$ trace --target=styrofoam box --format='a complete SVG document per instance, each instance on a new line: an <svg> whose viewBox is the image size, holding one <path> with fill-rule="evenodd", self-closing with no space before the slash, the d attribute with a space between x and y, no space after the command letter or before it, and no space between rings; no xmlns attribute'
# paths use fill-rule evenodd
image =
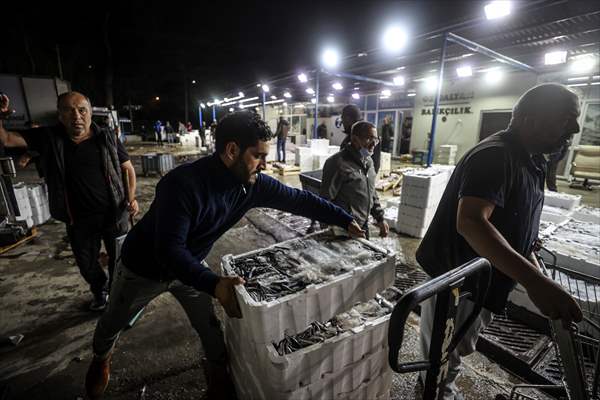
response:
<svg viewBox="0 0 600 400"><path fill-rule="evenodd" d="M298 164L299 167L301 172L312 171L314 171L314 162L313 157L311 154L303 156Z"/></svg>
<svg viewBox="0 0 600 400"><path fill-rule="evenodd" d="M357 363L366 356L376 353L387 346L387 335L390 313L327 340L282 356L278 354L273 343L257 345L248 341L244 321L227 318L225 324L225 330L226 342L237 349L236 353L242 352L245 357L254 361L255 365L260 366L260 371L259 375L263 375L264 385L274 388L282 392L289 392L318 381L326 374L330 374Z"/></svg>
<svg viewBox="0 0 600 400"><path fill-rule="evenodd" d="M364 355L360 359L341 368L325 373L309 383L298 387L293 390L285 390L285 386L270 377L262 364L250 353L244 348L242 343L231 341L227 337L227 343L231 352L237 356L232 358L231 366L236 383L245 382L246 388L251 396L246 398L303 400L307 399L334 399L346 393L352 393L368 382L372 381L389 371L387 360L388 349L386 345L369 354Z"/></svg>
<svg viewBox="0 0 600 400"><path fill-rule="evenodd" d="M546 239L544 243L545 247L554 253L557 265L586 274L600 279L600 249L597 247L595 248L574 242L562 240L557 236L558 227L553 233L550 238ZM546 252L541 252L542 257L546 263L551 264L555 260Z"/></svg>
<svg viewBox="0 0 600 400"><path fill-rule="evenodd" d="M429 225L436 211L437 207L433 206L424 208L416 207L410 205L404 204L400 204L398 208L398 213L397 220L399 224L403 224L410 225L416 227L425 227Z"/></svg>
<svg viewBox="0 0 600 400"><path fill-rule="evenodd" d="M270 144L269 147L269 152L266 158L267 163L268 162L277 161L277 148L276 144Z"/></svg>
<svg viewBox="0 0 600 400"><path fill-rule="evenodd" d="M329 139L312 139L310 143L310 147L313 155L326 154L328 154L329 150Z"/></svg>
<svg viewBox="0 0 600 400"><path fill-rule="evenodd" d="M296 146L295 151L295 164L299 166L301 164L301 160L304 158L308 157L312 157L312 152L310 148L311 147L301 146Z"/></svg>
<svg viewBox="0 0 600 400"><path fill-rule="evenodd" d="M313 157L313 169L315 170L319 170L323 169L325 162L330 156L329 154L321 155L323 154L314 154Z"/></svg>
<svg viewBox="0 0 600 400"><path fill-rule="evenodd" d="M550 206L558 207L563 208L568 210L572 210L580 204L581 200L581 195L574 195L549 191L545 191L545 195L544 204Z"/></svg>
<svg viewBox="0 0 600 400"><path fill-rule="evenodd" d="M31 216L25 216L27 217L21 216L16 216L15 219L17 221L25 221L26 223L27 228L29 228L33 227L34 223L34 222Z"/></svg>
<svg viewBox="0 0 600 400"><path fill-rule="evenodd" d="M397 196L393 196L395 197L390 197L386 199L385 200L385 206L388 207L396 207L396 208L400 205L401 201L401 197Z"/></svg>
<svg viewBox="0 0 600 400"><path fill-rule="evenodd" d="M549 212L543 208L540 219L542 221L550 222L556 225L559 225L564 223L570 220L570 218L568 215L552 213L553 212Z"/></svg>
<svg viewBox="0 0 600 400"><path fill-rule="evenodd" d="M252 298L243 285L239 285L235 288L242 315L249 327L252 339L256 343L269 343L282 338L285 334L292 335L300 332L307 328L313 321L325 321L350 308L356 303L366 301L374 297L376 293L392 285L395 277L395 254L364 239L351 239L361 241L364 245L388 255L385 259L378 261L366 266L361 266L337 276L332 277L330 281L318 284L311 284L301 291L287 295L269 302L262 301L258 302ZM234 275L231 263L233 259L242 258L258 254L265 249L261 249L236 256L227 255L222 258L221 267L224 275ZM278 248L285 247L287 243L301 240L322 234L324 232L317 232L299 239L293 239L276 244L268 248Z"/></svg>
<svg viewBox="0 0 600 400"><path fill-rule="evenodd" d="M585 206L581 206L574 209L572 214L572 218L579 221L586 222L594 223L600 225L600 208Z"/></svg>
<svg viewBox="0 0 600 400"><path fill-rule="evenodd" d="M400 222L398 222L397 225L397 232L402 233L412 237L420 238L424 237L427 230L427 227L423 227L413 226L407 225Z"/></svg>
<svg viewBox="0 0 600 400"><path fill-rule="evenodd" d="M398 208L395 206L389 206L384 209L384 217L385 223L386 221L389 226L391 230L392 229L396 230L397 221L398 213Z"/></svg>
<svg viewBox="0 0 600 400"><path fill-rule="evenodd" d="M429 189L412 187L403 185L401 196L401 205L403 204L419 208L424 208L437 207L443 195L445 187L433 187Z"/></svg>
<svg viewBox="0 0 600 400"><path fill-rule="evenodd" d="M391 171L391 153L387 152L381 152L380 161L380 171Z"/></svg>

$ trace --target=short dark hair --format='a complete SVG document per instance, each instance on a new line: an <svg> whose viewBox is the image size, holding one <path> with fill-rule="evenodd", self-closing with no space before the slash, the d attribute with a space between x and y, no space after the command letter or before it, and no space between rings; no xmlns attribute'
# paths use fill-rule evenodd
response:
<svg viewBox="0 0 600 400"><path fill-rule="evenodd" d="M353 124L351 130L351 135L355 135L361 137L365 136L371 129L376 129L375 125L367 121L362 121L362 120Z"/></svg>
<svg viewBox="0 0 600 400"><path fill-rule="evenodd" d="M249 111L238 111L226 116L218 123L215 133L216 152L221 153L225 150L226 143L234 141L240 148L243 153L248 147L255 146L259 141L268 141L273 138L273 134L269 126L256 114Z"/></svg>
<svg viewBox="0 0 600 400"><path fill-rule="evenodd" d="M357 106L353 104L347 104L342 110L342 116L346 115L350 117L355 120L360 120L361 118L361 112L358 106Z"/></svg>

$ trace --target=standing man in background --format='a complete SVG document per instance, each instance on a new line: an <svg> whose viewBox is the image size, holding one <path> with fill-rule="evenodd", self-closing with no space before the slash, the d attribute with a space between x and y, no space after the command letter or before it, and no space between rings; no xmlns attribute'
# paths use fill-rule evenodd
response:
<svg viewBox="0 0 600 400"><path fill-rule="evenodd" d="M343 132L347 135L342 142L340 147L343 148L350 143L351 139L350 137L352 125L358 121L362 120L361 113L360 109L354 104L349 104L343 108L341 117L343 128ZM381 152L381 148L379 142L374 149L371 157L373 161L375 172L378 173L380 166Z"/></svg>
<svg viewBox="0 0 600 400"><path fill-rule="evenodd" d="M8 96L0 95L0 142L7 147L22 147L39 153L49 193L50 212L52 217L65 223L71 247L81 274L89 285L94 298L89 307L93 311L103 310L106 306L116 258L116 238L128 230L128 214L135 215L140 211L135 197L136 178L134 168L123 145L109 129L103 128L92 122L92 108L90 100L79 92L67 92L59 96L57 102L59 125L47 128L35 128L18 133L6 131L1 121L11 113ZM99 263L100 241L104 242L109 258L109 277L105 274ZM124 187L123 175L127 177L128 187Z"/></svg>

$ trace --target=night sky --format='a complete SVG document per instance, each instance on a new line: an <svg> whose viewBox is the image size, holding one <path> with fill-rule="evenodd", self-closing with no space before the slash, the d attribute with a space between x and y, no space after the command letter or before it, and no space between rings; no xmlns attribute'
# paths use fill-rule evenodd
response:
<svg viewBox="0 0 600 400"><path fill-rule="evenodd" d="M382 31L391 21L404 23L414 35L482 14L484 2L409 1L399 2L361 1L239 3L222 1L200 2L179 6L173 1L152 2L130 1L109 6L88 2L69 3L47 2L52 4L22 3L19 10L2 10L2 29L4 38L0 55L0 73L34 75L58 76L56 44L60 50L65 79L71 82L72 88L88 95L95 105L106 105L106 74L108 66L112 66L114 102L118 109L129 101L144 106L138 118L183 118L185 78L190 84L190 109L201 99L209 99L238 91L243 86L275 76L315 65L321 49L328 44L335 44L343 54L379 47ZM160 103L153 99L160 95Z"/></svg>

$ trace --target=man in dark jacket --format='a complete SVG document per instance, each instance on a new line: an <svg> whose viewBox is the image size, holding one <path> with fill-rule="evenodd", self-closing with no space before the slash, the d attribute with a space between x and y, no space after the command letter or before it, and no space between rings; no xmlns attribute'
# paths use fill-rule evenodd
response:
<svg viewBox="0 0 600 400"><path fill-rule="evenodd" d="M522 285L535 305L550 319L561 319L565 326L582 319L582 313L576 301L559 285L542 274L533 253L537 238L544 197L544 174L546 166L543 154L551 154L566 144L579 129L577 121L579 108L577 96L562 85L544 84L533 88L524 94L513 108L513 115L508 129L488 137L466 153L455 168L431 223L416 253L417 261L430 276L438 276L477 257L487 258L493 266L491 286L484 304L484 309L453 352L448 357L448 369L443 399L461 399L454 382L459 372L460 358L473 352L481 329L491 322L492 313L503 313L509 293L518 282ZM428 355L435 310L435 298L422 303L421 322L421 344L424 355ZM454 326L461 326L473 309L475 304L467 299L461 299L457 309ZM473 289L468 281L465 289Z"/></svg>
<svg viewBox="0 0 600 400"><path fill-rule="evenodd" d="M20 133L5 131L0 120L0 140L6 147L25 147L40 154L42 167L48 187L50 212L52 217L65 223L72 250L81 274L89 285L94 298L90 306L91 310L97 311L105 308L116 257L115 238L126 232L128 226L127 211L134 216L139 210L135 196L135 171L123 146L110 131L92 123L92 109L88 97L76 92L69 92L59 96L57 103L59 124L55 127L31 129ZM98 260L102 240L104 242L109 258L109 278L103 271ZM0 96L0 117L10 115L8 96ZM123 175L127 177L128 187L124 187Z"/></svg>
<svg viewBox="0 0 600 400"><path fill-rule="evenodd" d="M368 224L369 214L374 217L380 230L380 236L385 237L389 232L389 227L384 218L384 212L379 202L375 187L375 181L376 175L370 155L379 141L376 128L373 124L365 121L359 121L352 126L351 143L326 160L323 170L323 175L320 193L322 197L341 207L351 214L366 233L368 239Z"/></svg>
<svg viewBox="0 0 600 400"><path fill-rule="evenodd" d="M204 261L215 242L253 207L271 207L305 216L347 229L352 235L365 236L363 232L351 216L342 209L308 192L291 188L259 172L265 169L272 132L263 120L250 111L242 111L226 116L216 127L216 152L212 155L174 169L158 182L155 198L149 210L128 235L123 246L112 293L113 299L97 325L93 342L94 357L86 378L86 390L91 398L101 397L108 383L111 355L120 332L133 317L154 298L167 291L173 294L185 310L192 325L200 336L208 362L208 398L225 398L231 385L226 378L226 351L219 323L214 314L211 297L216 297L230 316L239 317L233 286L245 283L241 277L225 277L215 274Z"/></svg>

